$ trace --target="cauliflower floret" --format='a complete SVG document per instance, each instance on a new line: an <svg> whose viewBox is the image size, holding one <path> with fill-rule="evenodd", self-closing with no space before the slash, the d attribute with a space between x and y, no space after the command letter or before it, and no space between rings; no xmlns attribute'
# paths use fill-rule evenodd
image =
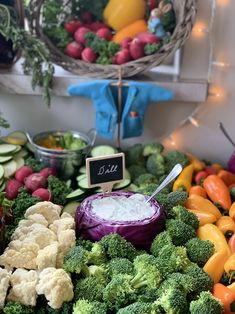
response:
<svg viewBox="0 0 235 314"><path fill-rule="evenodd" d="M48 222L43 215L35 213L36 214L29 215L27 219L24 219L20 220L20 221L18 226L23 227L31 226L31 225L35 223L43 225L46 227L48 227Z"/></svg>
<svg viewBox="0 0 235 314"><path fill-rule="evenodd" d="M62 268L63 266L64 257L73 246L75 246L76 242L76 239L75 230L70 229L62 231L58 236L59 248L59 250L57 256L57 260L56 267L58 268Z"/></svg>
<svg viewBox="0 0 235 314"><path fill-rule="evenodd" d="M11 274L11 272L9 272L5 269L0 268L0 309L2 309L4 307L5 303L5 301L7 293L9 286Z"/></svg>
<svg viewBox="0 0 235 314"><path fill-rule="evenodd" d="M59 219L54 221L53 224L50 225L49 228L58 235L61 231L69 229L75 229L75 222L73 217L71 215L70 217L66 217L62 218L62 217Z"/></svg>
<svg viewBox="0 0 235 314"><path fill-rule="evenodd" d="M27 209L25 213L25 218L27 218L31 215L35 214L35 213L43 215L48 222L48 224L51 224L55 221L53 220L57 220L60 218L60 214L62 209L59 205L53 204L52 202L46 201L42 201L44 202L39 202L32 206Z"/></svg>
<svg viewBox="0 0 235 314"><path fill-rule="evenodd" d="M18 268L35 269L37 268L36 263L36 259L38 252L40 248L39 247L36 243L24 243L20 241L11 241L8 247L7 247L2 255L0 255L0 265L2 265L9 269L12 268Z"/></svg>
<svg viewBox="0 0 235 314"><path fill-rule="evenodd" d="M34 306L36 305L36 297L37 299L36 287L38 280L38 275L36 271L32 270L29 271L25 269L19 268L12 274L10 282L12 286L6 300L15 301L17 301L25 305L29 305Z"/></svg>
<svg viewBox="0 0 235 314"><path fill-rule="evenodd" d="M73 289L73 285L70 277L68 273L67 273L62 269L58 269L51 267L43 269L39 275L39 281L36 287L37 294L39 295L44 294L48 301L48 305L54 309L58 309L62 306L63 302L71 301L74 296Z"/></svg>
<svg viewBox="0 0 235 314"><path fill-rule="evenodd" d="M41 270L48 267L56 267L57 262L57 258L59 243L57 242L55 242L47 246L41 250L39 250L38 255L36 259L36 263L39 269Z"/></svg>

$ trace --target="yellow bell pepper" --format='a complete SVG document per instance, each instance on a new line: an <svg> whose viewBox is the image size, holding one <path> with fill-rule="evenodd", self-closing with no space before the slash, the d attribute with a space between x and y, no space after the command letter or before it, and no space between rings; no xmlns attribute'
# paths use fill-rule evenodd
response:
<svg viewBox="0 0 235 314"><path fill-rule="evenodd" d="M215 223L217 219L215 215L214 215L209 212L208 212L201 210L195 210L187 209L187 210L196 215L199 221L199 226L202 226L209 223Z"/></svg>
<svg viewBox="0 0 235 314"><path fill-rule="evenodd" d="M215 253L210 257L206 263L203 268L204 271L209 274L209 275L215 283L218 283L220 280L224 271L224 267L225 263L228 258L228 252L225 248L224 250L221 250Z"/></svg>
<svg viewBox="0 0 235 314"><path fill-rule="evenodd" d="M146 12L146 1L144 0L110 0L106 6L103 12L103 19L106 24L116 31L117 31L134 22L141 19L144 19Z"/></svg>
<svg viewBox="0 0 235 314"><path fill-rule="evenodd" d="M227 238L231 237L235 232L235 223L233 219L229 216L221 216L216 222L217 227L220 229L225 236Z"/></svg>
<svg viewBox="0 0 235 314"><path fill-rule="evenodd" d="M199 239L204 240L209 240L213 243L215 247L215 251L218 252L222 250L226 250L227 251L227 255L230 256L231 255L231 251L229 247L226 239L223 233L221 232L217 226L211 223L209 223L199 227L197 230L197 235Z"/></svg>
<svg viewBox="0 0 235 314"><path fill-rule="evenodd" d="M231 275L231 272L235 273L235 253L233 253L227 260L224 265L224 271L229 274L230 273Z"/></svg>
<svg viewBox="0 0 235 314"><path fill-rule="evenodd" d="M194 171L197 172L201 171L205 169L205 163L192 154L191 153L187 153L188 159L189 157L190 162L193 166L194 167Z"/></svg>
<svg viewBox="0 0 235 314"><path fill-rule="evenodd" d="M173 185L173 191L176 191L182 189L188 192L189 192L190 189L192 185L192 180L193 176L194 168L192 164L190 164L184 168L178 177L175 181Z"/></svg>

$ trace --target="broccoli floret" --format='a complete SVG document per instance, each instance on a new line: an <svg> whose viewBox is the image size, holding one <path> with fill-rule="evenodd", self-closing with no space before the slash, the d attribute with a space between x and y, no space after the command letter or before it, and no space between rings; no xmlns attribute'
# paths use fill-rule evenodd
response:
<svg viewBox="0 0 235 314"><path fill-rule="evenodd" d="M149 144L145 144L143 150L143 156L148 157L149 155L162 153L164 149L164 146L160 143L147 143Z"/></svg>
<svg viewBox="0 0 235 314"><path fill-rule="evenodd" d="M131 261L126 258L113 258L113 259L109 261L106 265L106 269L109 276L112 277L118 274L129 274L129 275L133 274L133 265Z"/></svg>
<svg viewBox="0 0 235 314"><path fill-rule="evenodd" d="M191 239L185 243L185 248L186 246L188 256L191 261L196 263L200 266L203 267L204 265L210 257L214 254L215 250L214 244L211 241L207 240L202 240L197 237Z"/></svg>
<svg viewBox="0 0 235 314"><path fill-rule="evenodd" d="M72 189L66 185L66 182L62 181L58 178L54 176L50 175L47 179L48 183L48 188L51 192L53 197L53 202L56 204L61 205L65 205L66 201L66 197L71 191L72 193Z"/></svg>
<svg viewBox="0 0 235 314"><path fill-rule="evenodd" d="M70 302L64 302L62 306L62 308L60 308L60 314L71 314L72 312L73 307L73 303L72 301Z"/></svg>
<svg viewBox="0 0 235 314"><path fill-rule="evenodd" d="M166 222L166 229L169 233L172 239L174 245L183 245L189 240L192 238L194 238L196 235L195 229L190 226L182 221L178 219L167 219Z"/></svg>
<svg viewBox="0 0 235 314"><path fill-rule="evenodd" d="M156 258L152 255L145 253L147 254L143 254L136 257L133 262L135 275L131 282L134 288L137 289L141 287L146 286L150 288L157 288L162 280L163 280L163 277L159 269L159 266Z"/></svg>
<svg viewBox="0 0 235 314"><path fill-rule="evenodd" d="M152 307L151 303L137 302L136 302L129 305L124 308L122 308L118 310L117 314L151 314L152 312ZM155 313L157 314L156 311Z"/></svg>
<svg viewBox="0 0 235 314"><path fill-rule="evenodd" d="M82 274L86 277L93 276L94 276L100 279L98 280L106 281L108 277L108 276L107 272L104 266L102 265L96 266L98 265L90 265L88 266L83 268Z"/></svg>
<svg viewBox="0 0 235 314"><path fill-rule="evenodd" d="M172 207L179 205L183 205L187 199L188 197L188 193L184 191L182 191L176 190L178 191L174 191L167 194L162 193L158 193L155 198L164 208L164 209L168 210L168 211L172 209Z"/></svg>
<svg viewBox="0 0 235 314"><path fill-rule="evenodd" d="M148 184L142 185L139 187L138 188L136 192L142 194L151 196L150 195L156 190L157 186L158 185L151 183L153 184Z"/></svg>
<svg viewBox="0 0 235 314"><path fill-rule="evenodd" d="M76 240L76 246L81 246L85 249L89 251L92 249L93 244L94 243L89 240L86 240L80 237L79 236Z"/></svg>
<svg viewBox="0 0 235 314"><path fill-rule="evenodd" d="M142 174L134 181L134 185L135 184L139 186L151 184L157 184L157 180L156 176L153 175L149 173L144 173L146 174Z"/></svg>
<svg viewBox="0 0 235 314"><path fill-rule="evenodd" d="M145 167L140 165L132 164L134 165L129 166L128 169L129 172L132 180L133 182L141 175L146 173L147 171Z"/></svg>
<svg viewBox="0 0 235 314"><path fill-rule="evenodd" d="M169 212L171 217L175 219L177 219L192 227L194 230L198 229L199 225L199 221L196 215L193 213L187 210L184 206L180 205L176 205L178 206L174 206Z"/></svg>
<svg viewBox="0 0 235 314"><path fill-rule="evenodd" d="M3 312L6 314L34 314L35 312L35 311L34 307L30 306L28 306L24 305L19 302L15 301L9 301L5 306L3 309Z"/></svg>
<svg viewBox="0 0 235 314"><path fill-rule="evenodd" d="M97 242L95 243L93 243L90 252L89 250L88 259L88 264L91 264L98 265L102 264L106 262L106 258L105 251L102 245L101 245Z"/></svg>
<svg viewBox="0 0 235 314"><path fill-rule="evenodd" d="M104 289L103 292L103 299L106 304L107 304L108 308L112 310L116 310L116 311L122 307L127 305L134 301L135 297L135 289L132 287L131 282L132 276L124 274L121 274L114 276Z"/></svg>
<svg viewBox="0 0 235 314"><path fill-rule="evenodd" d="M165 162L165 157L160 154L153 154L148 157L146 165L147 171L152 174L158 178L164 175L166 171Z"/></svg>
<svg viewBox="0 0 235 314"><path fill-rule="evenodd" d="M222 314L223 312L223 306L221 302L211 294L212 293L208 291L205 291L201 292L197 300L191 301L190 306L190 313L193 314Z"/></svg>
<svg viewBox="0 0 235 314"><path fill-rule="evenodd" d="M102 301L102 294L106 284L106 282L97 277L85 277L87 278L82 278L78 280L75 284L74 293L74 299L77 300L82 299L86 299L90 301Z"/></svg>
<svg viewBox="0 0 235 314"><path fill-rule="evenodd" d="M71 273L75 273L79 274L85 269L83 268L87 268L88 258L89 252L82 247L80 246L73 246L75 247L71 248L69 252L65 255L64 260L63 267L65 271Z"/></svg>
<svg viewBox="0 0 235 314"><path fill-rule="evenodd" d="M107 313L107 309L105 304L100 302L95 301L93 302L87 300L81 299L83 300L79 300L74 304L73 309L73 314L105 314Z"/></svg>
<svg viewBox="0 0 235 314"><path fill-rule="evenodd" d="M193 264L189 259L187 255L186 247L176 246L172 244L167 244L161 249L157 258L156 258L158 262L159 268L165 279L170 273L180 272L187 269L187 268Z"/></svg>
<svg viewBox="0 0 235 314"><path fill-rule="evenodd" d="M41 163L31 156L30 156L26 158L25 161L25 165L29 167L34 171L32 172L38 172L44 168L43 164Z"/></svg>
<svg viewBox="0 0 235 314"><path fill-rule="evenodd" d="M167 231L162 231L164 232L159 233L154 239L151 245L150 250L151 254L152 254L156 257L158 257L159 253L164 246L168 244L173 244L172 239L170 235Z"/></svg>
<svg viewBox="0 0 235 314"><path fill-rule="evenodd" d="M132 165L138 165L145 166L145 159L143 155L143 148L142 144L138 143L139 144L135 144L127 148L124 153L125 153L125 158L127 167L131 166Z"/></svg>
<svg viewBox="0 0 235 314"><path fill-rule="evenodd" d="M166 164L167 172L171 171L174 166L179 163L180 164L181 164L183 168L190 163L189 159L186 154L183 153L177 150L172 150L174 151L169 151L165 156L165 160Z"/></svg>
<svg viewBox="0 0 235 314"><path fill-rule="evenodd" d="M189 312L189 305L186 298L186 293L179 288L175 287L170 287L169 289L165 290L159 298L153 303L153 308L155 304L156 306L160 305L167 314L177 314L179 313L184 314L188 314Z"/></svg>
<svg viewBox="0 0 235 314"><path fill-rule="evenodd" d="M191 281L193 289L192 290L192 296L198 295L200 292L205 291L209 291L212 289L213 285L213 281L209 275L201 268L196 264L193 264L185 269L183 272L191 277Z"/></svg>
<svg viewBox="0 0 235 314"><path fill-rule="evenodd" d="M126 258L130 260L131 262L135 258L138 253L137 249L129 242L122 237L118 234L114 233L112 233L103 237L99 242L99 243L103 248L106 255L109 259L118 258L116 257L122 258Z"/></svg>
<svg viewBox="0 0 235 314"><path fill-rule="evenodd" d="M137 302L152 303L156 300L158 288L149 288L145 286L142 286L144 287L138 289L136 292L136 297L135 301Z"/></svg>

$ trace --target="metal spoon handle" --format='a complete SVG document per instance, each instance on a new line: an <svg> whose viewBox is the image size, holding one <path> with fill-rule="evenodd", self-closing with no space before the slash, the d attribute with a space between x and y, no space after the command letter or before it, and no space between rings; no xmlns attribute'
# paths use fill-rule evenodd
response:
<svg viewBox="0 0 235 314"><path fill-rule="evenodd" d="M176 164L168 175L157 188L153 193L146 201L147 204L157 193L158 193L174 179L180 174L183 168L182 167L180 164Z"/></svg>
<svg viewBox="0 0 235 314"><path fill-rule="evenodd" d="M222 132L230 143L234 146L232 147L235 147L235 143L234 142L231 138L230 135L229 135L224 127L223 123L221 122L219 122L219 126Z"/></svg>

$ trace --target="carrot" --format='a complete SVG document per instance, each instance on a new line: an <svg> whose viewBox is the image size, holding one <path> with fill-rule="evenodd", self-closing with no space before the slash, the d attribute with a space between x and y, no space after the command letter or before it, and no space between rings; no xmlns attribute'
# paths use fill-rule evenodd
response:
<svg viewBox="0 0 235 314"><path fill-rule="evenodd" d="M147 24L145 20L144 19L140 19L116 32L117 33L113 36L112 41L113 41L120 44L124 38L130 37L133 38L137 36L138 33L145 32L147 31Z"/></svg>
<svg viewBox="0 0 235 314"><path fill-rule="evenodd" d="M208 176L207 176L203 183L203 186L207 193L207 194L211 200L215 203L219 204L224 210L228 210L231 206L231 199L230 192L228 188L222 179L217 175L210 175Z"/></svg>
<svg viewBox="0 0 235 314"><path fill-rule="evenodd" d="M195 194L200 196L204 198L207 198L207 194L204 188L199 185L194 185L196 186L192 186L189 191L189 195Z"/></svg>

